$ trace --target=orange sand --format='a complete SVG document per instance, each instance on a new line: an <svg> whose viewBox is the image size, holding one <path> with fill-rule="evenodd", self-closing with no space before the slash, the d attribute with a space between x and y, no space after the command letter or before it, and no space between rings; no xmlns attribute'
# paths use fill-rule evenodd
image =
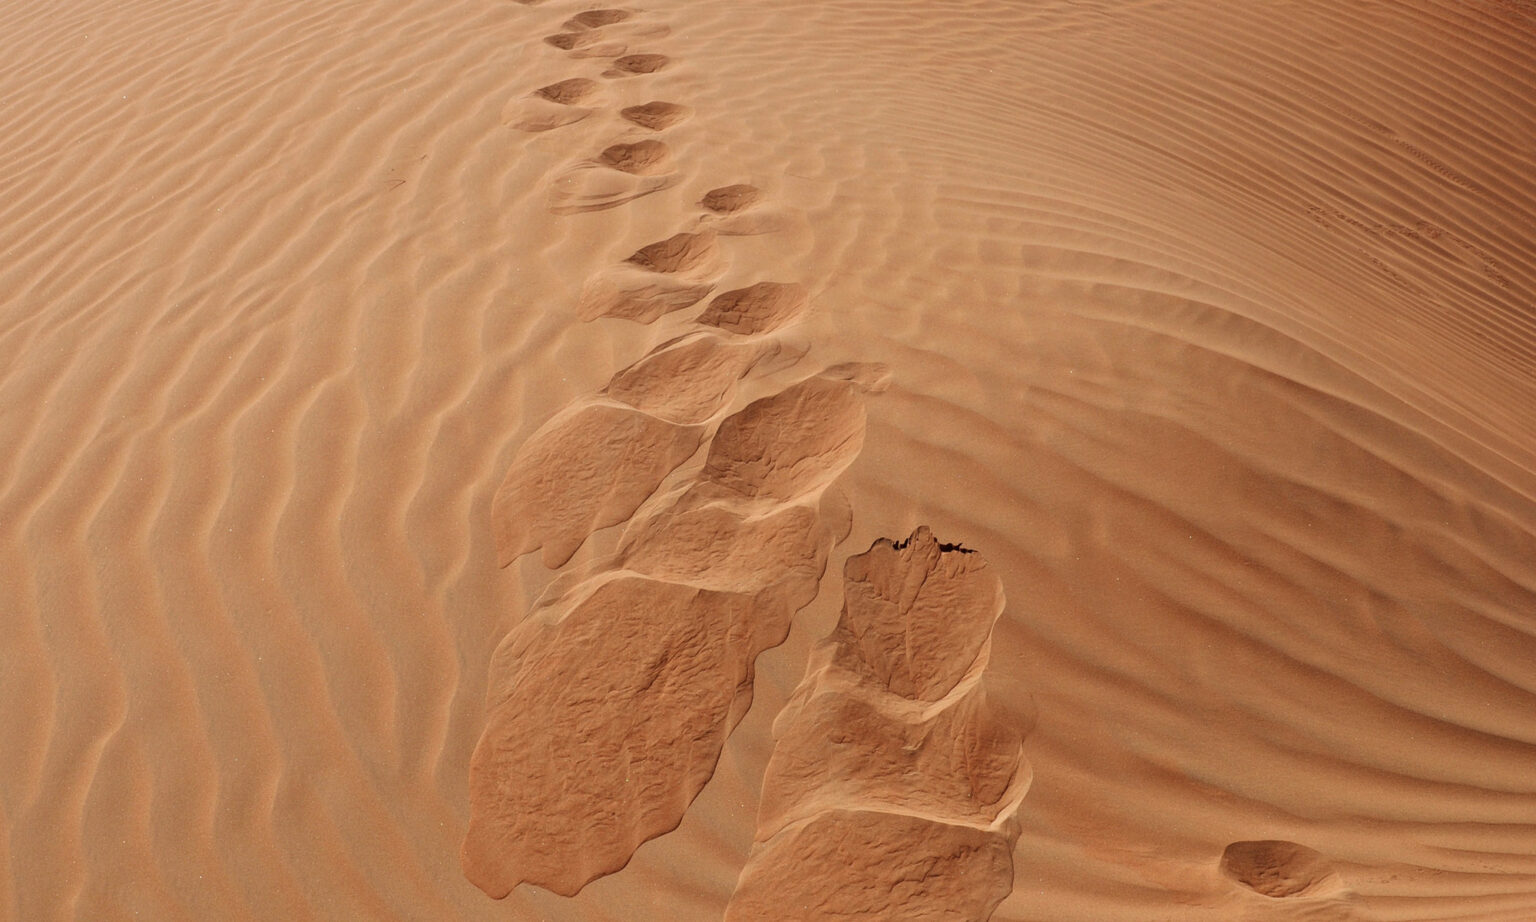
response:
<svg viewBox="0 0 1536 922"><path fill-rule="evenodd" d="M0 843L0 920L698 920L899 918L1025 922L1529 921L1536 917L1536 9L1529 0L1124 0L738 0L604 8L574 0L343 0L333 3L56 0L0 8ZM962 674L948 708L921 697L919 676ZM996 581L997 593L955 589L956 567ZM869 592L942 601L875 605Z"/></svg>

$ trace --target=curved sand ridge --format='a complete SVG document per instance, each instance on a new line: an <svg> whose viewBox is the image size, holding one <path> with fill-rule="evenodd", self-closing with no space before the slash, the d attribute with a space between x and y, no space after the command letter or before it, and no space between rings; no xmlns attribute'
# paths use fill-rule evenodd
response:
<svg viewBox="0 0 1536 922"><path fill-rule="evenodd" d="M1004 608L1002 585L977 552L942 545L925 526L901 543L882 539L864 554L849 558L844 568L845 598L841 619L812 661L806 678L774 725L775 745L764 782L755 846L725 917L729 922L791 918L829 920L888 918L985 922L1013 887L1012 849L1020 831L1015 816L1029 785L1029 774L1017 728L987 705L982 681L994 624Z"/></svg>

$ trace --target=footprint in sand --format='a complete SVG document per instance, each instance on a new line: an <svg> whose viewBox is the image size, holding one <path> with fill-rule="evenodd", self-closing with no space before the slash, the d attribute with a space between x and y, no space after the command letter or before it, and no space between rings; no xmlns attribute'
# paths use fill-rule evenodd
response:
<svg viewBox="0 0 1536 922"><path fill-rule="evenodd" d="M761 335L784 328L805 314L809 304L809 295L804 286L797 284L764 281L747 287L726 292L715 297L696 320L699 324L743 336Z"/></svg>
<svg viewBox="0 0 1536 922"><path fill-rule="evenodd" d="M703 428L677 425L626 406L597 403L573 407L555 417L531 437L519 451L492 501L492 516L499 563L504 567L525 553L542 548L544 564L552 569L564 565L592 532L623 522L654 492L668 474L696 451L704 436Z"/></svg>
<svg viewBox="0 0 1536 922"><path fill-rule="evenodd" d="M762 210L759 206L763 195L757 187L745 184L735 184L708 191L699 203L704 212L700 219L700 225L722 235L735 236L751 236L769 233L782 229L785 223L783 215Z"/></svg>
<svg viewBox="0 0 1536 922"><path fill-rule="evenodd" d="M573 406L548 422L522 446L493 498L492 517L500 566L506 566L522 555L542 548L545 566L562 567L593 532L628 520L673 470L696 451L704 436L702 425L723 409L734 396L737 382L762 363L795 355L774 344L729 344L707 334L694 334L659 347L641 360L615 374L599 398Z"/></svg>
<svg viewBox="0 0 1536 922"><path fill-rule="evenodd" d="M647 103L626 107L620 110L620 116L632 123L648 130L659 131L672 126L688 118L692 113L692 109L684 105L661 101L653 101Z"/></svg>
<svg viewBox="0 0 1536 922"><path fill-rule="evenodd" d="M577 307L577 316L586 322L602 317L615 317L648 324L667 313L691 307L709 295L724 266L716 235L684 232L641 248L617 266L595 277L585 286Z"/></svg>
<svg viewBox="0 0 1536 922"><path fill-rule="evenodd" d="M640 142L611 144L596 156L573 163L556 176L549 191L548 208L554 214L573 214L609 209L670 187L677 180L668 146L658 140L645 140Z"/></svg>
<svg viewBox="0 0 1536 922"><path fill-rule="evenodd" d="M502 112L502 122L512 128L531 132L544 131L574 123L591 115L595 109L582 105L597 98L602 85L593 79L577 77L565 80L539 88L526 96L509 102Z"/></svg>
<svg viewBox="0 0 1536 922"><path fill-rule="evenodd" d="M565 32L553 34L545 37L544 42L569 53L573 58L588 58L603 57L616 58L625 54L627 46L621 42L611 41L604 41L604 36L596 30L583 32Z"/></svg>
<svg viewBox="0 0 1536 922"><path fill-rule="evenodd" d="M734 184L711 190L704 195L700 202L701 207L711 213L719 215L733 215L752 207L760 201L761 193L758 188L747 184Z"/></svg>
<svg viewBox="0 0 1536 922"><path fill-rule="evenodd" d="M655 73L670 65L670 59L666 55L655 53L640 53L626 55L616 58L611 64L610 68L603 72L602 76L612 79L624 78Z"/></svg>
<svg viewBox="0 0 1536 922"><path fill-rule="evenodd" d="M668 508L631 524L614 560L586 579L558 585L499 646L491 667L487 725L471 762L471 821L461 856L467 876L490 895L501 898L524 881L570 896L594 879L623 867L641 843L674 829L715 768L726 738L750 707L755 659L784 640L794 613L814 600L834 536L817 515L823 493L856 453L864 425L861 393L884 382L882 369L815 377L750 405L722 423L700 480Z"/></svg>
<svg viewBox="0 0 1536 922"><path fill-rule="evenodd" d="M623 22L630 19L634 13L621 9L608 8L585 11L577 14L563 24L563 28L569 31L576 31L599 28Z"/></svg>
<svg viewBox="0 0 1536 922"><path fill-rule="evenodd" d="M614 375L602 395L673 423L688 425L706 422L735 397L737 384L751 372L762 370L765 366L782 367L803 355L770 341L755 343L733 343L707 332L688 333L659 346L642 359Z"/></svg>
<svg viewBox="0 0 1536 922"><path fill-rule="evenodd" d="M988 704L980 677L988 661L992 628L1003 607L1002 587L979 554L939 542L925 526L904 541L881 540L845 564L845 603L838 625L813 656L805 679L774 724L775 746L765 775L756 842L725 915L727 922L783 919L784 907L815 906L818 920L905 918L984 922L1012 889L1012 851L1020 830L1014 817L1031 780L1019 728Z"/></svg>
<svg viewBox="0 0 1536 922"><path fill-rule="evenodd" d="M1291 842L1281 840L1236 841L1225 848L1219 863L1219 871L1231 881L1265 897L1280 899L1337 896L1343 889L1343 884L1330 862L1316 850Z"/></svg>
<svg viewBox="0 0 1536 922"><path fill-rule="evenodd" d="M605 148L597 157L597 162L612 169L639 176L653 176L669 172L673 169L670 149L663 142L649 139L631 143L617 143Z"/></svg>

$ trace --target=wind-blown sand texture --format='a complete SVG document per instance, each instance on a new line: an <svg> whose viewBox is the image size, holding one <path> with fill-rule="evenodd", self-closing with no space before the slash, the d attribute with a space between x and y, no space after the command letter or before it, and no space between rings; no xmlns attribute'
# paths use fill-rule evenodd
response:
<svg viewBox="0 0 1536 922"><path fill-rule="evenodd" d="M336 3L59 0L0 8L0 810L0 921L410 919L685 922L749 916L757 882L791 879L823 919L863 912L1022 921L1529 922L1536 912L1536 8L1524 0L1125 0L742 0L607 7L570 0L346 0ZM979 552L1010 603L990 630L982 682L961 675L954 707L895 723L862 683L883 675L938 694L963 658L830 664L849 555L920 527ZM979 826L1018 739L1031 774L1006 836ZM978 799L951 769L964 755L979 771ZM850 762L806 757L826 745L861 754ZM888 874L843 887L849 866Z"/></svg>

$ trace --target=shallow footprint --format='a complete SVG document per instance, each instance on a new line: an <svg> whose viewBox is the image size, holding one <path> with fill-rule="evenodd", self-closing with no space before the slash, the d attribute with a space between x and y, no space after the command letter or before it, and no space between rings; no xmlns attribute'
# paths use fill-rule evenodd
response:
<svg viewBox="0 0 1536 922"><path fill-rule="evenodd" d="M1276 899L1334 895L1342 889L1342 883L1329 861L1316 850L1291 842L1280 840L1235 841L1225 849L1219 864L1221 873L1234 882L1264 896Z"/></svg>
<svg viewBox="0 0 1536 922"><path fill-rule="evenodd" d="M571 78L535 90L526 97L513 100L502 110L502 121L510 127L526 131L544 131L574 123L591 115L594 110L580 105L595 98L601 86L597 81L586 78Z"/></svg>
<svg viewBox="0 0 1536 922"><path fill-rule="evenodd" d="M670 59L666 55L653 53L642 53L621 56L614 60L609 69L603 72L602 76L609 78L623 78L654 73L660 71L670 64Z"/></svg>
<svg viewBox="0 0 1536 922"><path fill-rule="evenodd" d="M691 115L692 109L684 105L661 101L653 101L644 104L626 107L620 110L620 115L627 120L644 128L655 131L664 129L682 121Z"/></svg>
<svg viewBox="0 0 1536 922"><path fill-rule="evenodd" d="M491 512L500 566L505 566L524 554L542 548L544 565L551 568L563 566L594 531L625 521L652 495L669 473L695 452L704 435L701 428L679 426L627 407L596 404L574 408L554 418L530 438L518 452L495 495Z"/></svg>

